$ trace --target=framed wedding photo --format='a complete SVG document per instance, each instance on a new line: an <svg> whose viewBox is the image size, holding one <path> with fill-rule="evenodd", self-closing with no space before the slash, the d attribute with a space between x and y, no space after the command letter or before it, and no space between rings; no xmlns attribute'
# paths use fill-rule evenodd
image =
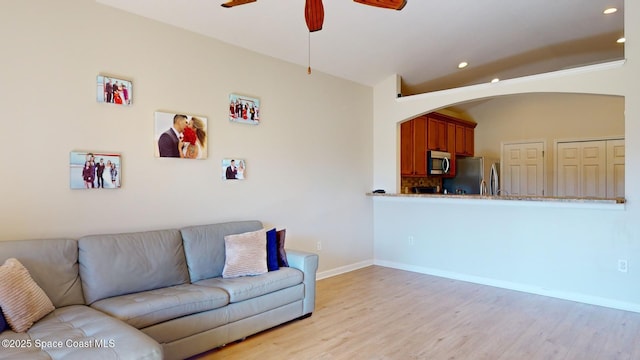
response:
<svg viewBox="0 0 640 360"><path fill-rule="evenodd" d="M117 153L111 153L84 151L72 151L70 154L70 189L117 189L121 187L121 155Z"/></svg>
<svg viewBox="0 0 640 360"><path fill-rule="evenodd" d="M229 101L229 120L232 122L244 123L248 124L257 125L260 123L260 100L256 98L235 94L230 94Z"/></svg>
<svg viewBox="0 0 640 360"><path fill-rule="evenodd" d="M155 156L165 158L178 158L203 160L207 158L208 139L207 118L202 116L188 115L179 113L159 112L155 112Z"/></svg>
<svg viewBox="0 0 640 360"><path fill-rule="evenodd" d="M97 102L107 103L124 106L128 106L132 104L132 82L128 80L101 75L97 75Z"/></svg>
<svg viewBox="0 0 640 360"><path fill-rule="evenodd" d="M242 180L246 179L246 161L243 159L232 158L228 158L222 160L221 168L223 180Z"/></svg>

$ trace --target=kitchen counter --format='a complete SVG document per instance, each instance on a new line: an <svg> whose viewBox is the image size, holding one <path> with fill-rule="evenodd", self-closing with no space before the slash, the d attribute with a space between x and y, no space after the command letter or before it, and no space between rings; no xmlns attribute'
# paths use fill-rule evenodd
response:
<svg viewBox="0 0 640 360"><path fill-rule="evenodd" d="M563 197L541 196L500 195L500 196L477 195L465 194L461 195L457 194L443 194L439 193L433 194L415 194L393 193L367 193L367 196L392 198L441 199L459 200L461 199L473 201L473 200L506 201L513 201L546 203L581 204L625 204L626 200L623 198L605 198L579 197Z"/></svg>

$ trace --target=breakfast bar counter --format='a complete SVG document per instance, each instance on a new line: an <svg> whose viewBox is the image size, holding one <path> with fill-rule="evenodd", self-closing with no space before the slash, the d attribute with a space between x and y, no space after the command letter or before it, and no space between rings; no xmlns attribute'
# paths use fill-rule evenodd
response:
<svg viewBox="0 0 640 360"><path fill-rule="evenodd" d="M439 193L431 194L386 193L376 193L370 192L365 195L382 199L413 200L424 200L434 202L440 202L453 203L457 202L474 203L491 203L502 204L543 206L580 207L595 207L623 209L626 202L625 198L605 198L583 197L564 197L542 196L514 195L501 195L497 196L464 194L443 194Z"/></svg>

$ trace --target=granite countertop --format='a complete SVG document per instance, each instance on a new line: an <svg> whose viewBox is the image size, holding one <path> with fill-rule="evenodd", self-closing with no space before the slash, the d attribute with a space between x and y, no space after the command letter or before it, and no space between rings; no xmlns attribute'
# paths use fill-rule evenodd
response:
<svg viewBox="0 0 640 360"><path fill-rule="evenodd" d="M541 196L500 195L500 196L477 195L463 194L465 195L451 194L442 194L438 193L434 194L416 194L394 193L367 193L368 196L381 197L396 197L419 198L439 198L462 199L502 200L515 200L526 201L549 202L572 203L612 204L623 204L627 201L623 198L605 198L583 197L563 197Z"/></svg>

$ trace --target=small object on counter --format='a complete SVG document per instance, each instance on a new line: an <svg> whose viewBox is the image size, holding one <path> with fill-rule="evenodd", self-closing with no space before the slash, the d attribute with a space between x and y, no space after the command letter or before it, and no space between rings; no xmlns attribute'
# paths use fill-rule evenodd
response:
<svg viewBox="0 0 640 360"><path fill-rule="evenodd" d="M382 189L377 189L372 192L374 193L378 193L382 194L386 193L386 191Z"/></svg>

